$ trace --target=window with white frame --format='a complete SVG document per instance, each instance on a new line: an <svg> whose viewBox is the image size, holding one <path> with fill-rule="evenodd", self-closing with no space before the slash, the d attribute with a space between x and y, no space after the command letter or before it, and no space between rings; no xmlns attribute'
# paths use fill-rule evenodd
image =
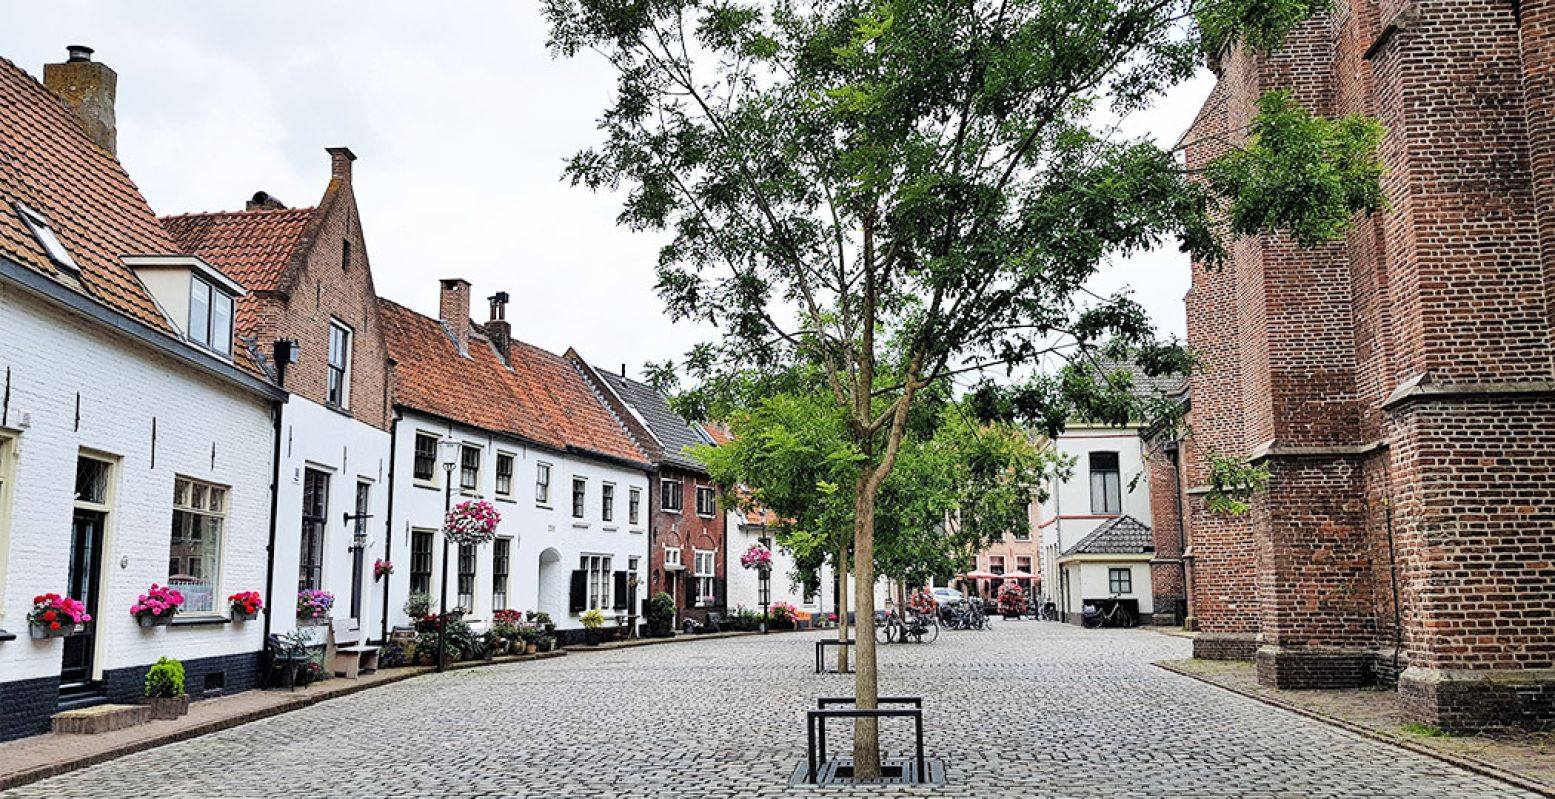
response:
<svg viewBox="0 0 1555 799"><path fill-rule="evenodd" d="M572 517L576 519L581 519L585 518L586 488L587 482L586 478L575 476L572 479Z"/></svg>
<svg viewBox="0 0 1555 799"><path fill-rule="evenodd" d="M411 536L410 559L410 591L418 593L430 593L432 586L432 575L434 559L434 542L435 532L431 530L413 530Z"/></svg>
<svg viewBox="0 0 1555 799"><path fill-rule="evenodd" d="M696 513L702 517L711 517L715 515L716 505L716 493L712 487L698 485L696 489Z"/></svg>
<svg viewBox="0 0 1555 799"><path fill-rule="evenodd" d="M694 550L693 574L694 578L698 604L708 606L715 605L716 551Z"/></svg>
<svg viewBox="0 0 1555 799"><path fill-rule="evenodd" d="M683 485L681 480L663 479L661 483L661 507L664 511L677 513L681 511L683 506Z"/></svg>
<svg viewBox="0 0 1555 799"><path fill-rule="evenodd" d="M1090 452L1088 456L1091 486L1091 510L1093 514L1116 514L1121 512L1121 484L1118 452Z"/></svg>
<svg viewBox="0 0 1555 799"><path fill-rule="evenodd" d="M224 356L230 356L233 337L232 325L234 300L232 296L217 288L210 282L191 274L190 303L188 325L188 336L194 342Z"/></svg>
<svg viewBox="0 0 1555 799"><path fill-rule="evenodd" d="M479 476L481 456L481 448L468 445L462 445L460 457L460 481L459 486L462 491L475 492L479 486Z"/></svg>
<svg viewBox="0 0 1555 799"><path fill-rule="evenodd" d="M328 349L326 400L327 405L343 409L349 407L349 374L351 362L351 329L341 323L332 321L330 325Z"/></svg>
<svg viewBox="0 0 1555 799"><path fill-rule="evenodd" d="M80 268L55 234L48 220L40 213L22 205L16 205L17 211L32 233L34 237L44 249L51 261L73 273L80 273Z"/></svg>
<svg viewBox="0 0 1555 799"><path fill-rule="evenodd" d="M580 559L580 569L586 573L586 608L605 610L612 608L611 601L611 557L602 555L583 555Z"/></svg>
<svg viewBox="0 0 1555 799"><path fill-rule="evenodd" d="M458 548L457 564L458 568L457 581L457 605L468 613L474 612L474 595L476 572L476 547L471 544L460 544Z"/></svg>
<svg viewBox="0 0 1555 799"><path fill-rule="evenodd" d="M495 493L497 497L505 499L513 499L513 480L516 457L512 453L498 452L496 457L495 470Z"/></svg>
<svg viewBox="0 0 1555 799"><path fill-rule="evenodd" d="M536 471L536 504L549 507L551 500L550 496L551 466L546 463L538 463Z"/></svg>
<svg viewBox="0 0 1555 799"><path fill-rule="evenodd" d="M299 570L299 591L321 588L323 559L325 550L324 541L328 524L328 500L330 477L328 473L305 467L304 474Z"/></svg>
<svg viewBox="0 0 1555 799"><path fill-rule="evenodd" d="M413 468L413 479L418 482L427 483L435 482L439 436L433 433L417 432L415 438Z"/></svg>
<svg viewBox="0 0 1555 799"><path fill-rule="evenodd" d="M629 488L628 503L628 523L631 525L638 525L640 521L641 491L635 487Z"/></svg>
<svg viewBox="0 0 1555 799"><path fill-rule="evenodd" d="M602 483L601 490L601 519L605 522L609 522L613 521L614 515L615 491L615 485L611 483Z"/></svg>
<svg viewBox="0 0 1555 799"><path fill-rule="evenodd" d="M511 548L512 538L500 537L493 540L493 598L492 611L508 609L508 592Z"/></svg>
<svg viewBox="0 0 1555 799"><path fill-rule="evenodd" d="M682 566L682 551L680 547L675 546L673 547L666 547L664 561L666 566Z"/></svg>
<svg viewBox="0 0 1555 799"><path fill-rule="evenodd" d="M227 488L187 478L175 478L168 585L178 589L185 597L183 611L187 613L211 613L216 611L221 559L221 549L227 514Z"/></svg>
<svg viewBox="0 0 1555 799"><path fill-rule="evenodd" d="M1125 594L1132 593L1132 574L1129 568L1109 568L1109 592L1115 594Z"/></svg>

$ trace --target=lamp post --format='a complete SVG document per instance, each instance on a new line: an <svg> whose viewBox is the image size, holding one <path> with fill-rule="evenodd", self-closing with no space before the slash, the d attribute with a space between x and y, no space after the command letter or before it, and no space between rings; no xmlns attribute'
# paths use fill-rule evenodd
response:
<svg viewBox="0 0 1555 799"><path fill-rule="evenodd" d="M769 609L771 592L770 585L770 564L759 569L759 599L762 609L761 632L766 635L769 631ZM760 538L759 543L770 551L771 547L770 538Z"/></svg>
<svg viewBox="0 0 1555 799"><path fill-rule="evenodd" d="M440 586L440 609L438 625L438 654L436 672L444 672L446 658L447 570L449 555L449 543L447 525L447 515L451 508L452 473L457 465L460 448L459 443L450 437L441 440L438 445L445 477L445 518L442 527L443 538L442 545L442 560Z"/></svg>

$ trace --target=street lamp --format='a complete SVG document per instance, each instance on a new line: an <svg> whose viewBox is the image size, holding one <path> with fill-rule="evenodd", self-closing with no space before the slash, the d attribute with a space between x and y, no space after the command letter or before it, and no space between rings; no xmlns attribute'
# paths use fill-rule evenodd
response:
<svg viewBox="0 0 1555 799"><path fill-rule="evenodd" d="M446 653L447 577L449 554L449 543L447 525L447 515L451 509L452 473L457 465L461 447L457 441L450 437L439 441L438 448L445 476L445 518L442 526L443 538L440 589L440 608L438 628L438 655L436 671L442 673L445 669Z"/></svg>
<svg viewBox="0 0 1555 799"><path fill-rule="evenodd" d="M761 633L766 635L769 631L769 609L771 593L770 565L759 569L758 598L762 608ZM771 551L771 540L763 537L759 541L761 545Z"/></svg>

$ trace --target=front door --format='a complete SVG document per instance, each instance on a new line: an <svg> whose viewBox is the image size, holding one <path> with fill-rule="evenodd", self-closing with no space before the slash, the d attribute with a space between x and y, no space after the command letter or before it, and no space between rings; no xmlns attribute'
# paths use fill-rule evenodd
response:
<svg viewBox="0 0 1555 799"><path fill-rule="evenodd" d="M105 514L100 511L76 509L73 516L67 596L79 599L94 620L82 626L82 631L64 639L61 675L61 693L78 693L92 689L93 664L92 660L95 647L95 628L99 610L98 591L101 563Z"/></svg>

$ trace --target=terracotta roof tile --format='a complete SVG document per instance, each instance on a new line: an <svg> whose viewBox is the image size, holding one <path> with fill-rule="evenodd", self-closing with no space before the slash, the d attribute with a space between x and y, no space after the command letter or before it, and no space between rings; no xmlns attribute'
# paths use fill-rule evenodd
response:
<svg viewBox="0 0 1555 799"><path fill-rule="evenodd" d="M127 254L167 254L179 252L120 163L83 133L71 111L48 89L9 60L0 59L0 203L0 254L69 285L132 318L164 332L175 333L139 279L119 259ZM56 268L13 208L19 202L42 214L81 270L79 281Z"/></svg>
<svg viewBox="0 0 1555 799"><path fill-rule="evenodd" d="M380 300L382 325L390 356L394 361L394 403L487 430L514 436L557 450L598 454L647 466L647 459L578 370L562 357L519 341L512 342L510 369L485 340L472 337L463 356L457 351L453 338L441 323L388 300Z"/></svg>
<svg viewBox="0 0 1555 799"><path fill-rule="evenodd" d="M163 217L162 223L184 252L200 256L252 291L272 291L276 289L316 209L306 208L200 213Z"/></svg>

